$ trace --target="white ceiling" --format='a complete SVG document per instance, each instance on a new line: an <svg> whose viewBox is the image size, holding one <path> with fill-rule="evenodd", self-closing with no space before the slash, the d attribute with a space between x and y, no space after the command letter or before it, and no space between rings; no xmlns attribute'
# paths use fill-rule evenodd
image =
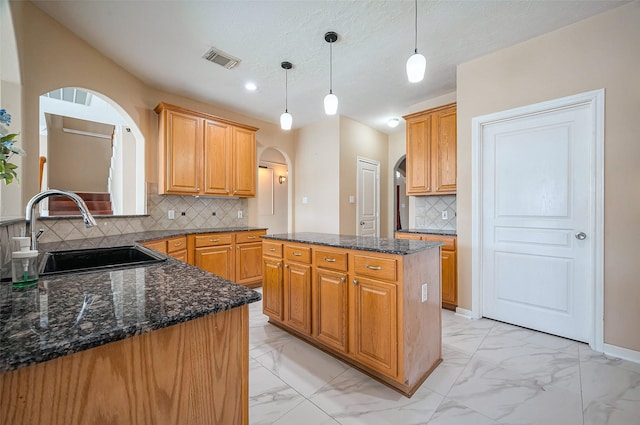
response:
<svg viewBox="0 0 640 425"><path fill-rule="evenodd" d="M418 0L418 51L427 57L427 75L421 83L408 84L404 64L414 49L414 1L389 1L354 0L331 1L197 1L189 0L155 1L72 0L58 1L34 1L37 6L120 65L150 85L206 102L214 103L272 123L277 123L284 108L284 71L279 64L286 59L295 65L289 72L289 111L293 116L293 128L324 119L323 100L329 89L329 46L324 40L325 31L336 31L340 37L333 47L333 90L340 100L338 113L387 133L393 132L386 125L387 119L408 113L411 105L456 90L456 65L616 7L628 1L508 0ZM202 55L213 46L243 60L236 68L229 70L202 59ZM254 81L258 86L257 92L248 92L243 88L246 81Z"/></svg>

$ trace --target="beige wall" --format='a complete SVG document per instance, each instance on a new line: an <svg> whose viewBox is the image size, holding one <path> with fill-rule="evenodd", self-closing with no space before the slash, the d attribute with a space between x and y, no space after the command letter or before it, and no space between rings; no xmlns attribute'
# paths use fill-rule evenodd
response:
<svg viewBox="0 0 640 425"><path fill-rule="evenodd" d="M288 176L288 170L285 159L277 150L270 148L263 151L259 159L259 164L273 170L273 181L271 182L273 189L273 214L268 214L258 215L258 221L257 226L268 227L268 234L284 233L288 233L288 222L289 202L288 198L290 182ZM288 179L283 183L279 182L279 176L284 176Z"/></svg>
<svg viewBox="0 0 640 425"><path fill-rule="evenodd" d="M640 351L640 333L636 330L640 319L640 262L638 258L638 241L640 237L640 166L640 81L638 75L640 68L640 3L635 2L462 65L458 66L458 180L459 306L470 309L471 303L471 119L477 116L601 88L605 88L605 282L605 343Z"/></svg>
<svg viewBox="0 0 640 425"><path fill-rule="evenodd" d="M304 127L296 131L297 137L295 156L296 167L294 197L295 221L294 231L299 232L314 232L339 233L340 212L339 207L340 201L339 188L341 176L339 167L340 157L340 116L334 116ZM302 204L302 197L307 197L309 204Z"/></svg>
<svg viewBox="0 0 640 425"><path fill-rule="evenodd" d="M293 136L291 132L283 132L277 125L258 120L224 108L224 105L215 105L158 90L147 85L70 32L29 2L13 1L10 5L14 24L22 79L22 126L21 133L28 154L24 168L29 170L23 176L23 204L38 191L38 129L39 95L61 87L78 87L96 91L115 101L132 120L142 133L146 142L146 178L148 182L157 182L157 116L152 109L161 101L216 115L258 127L257 139L259 152L267 146L277 146L292 159L293 155ZM249 223L256 219L250 215Z"/></svg>
<svg viewBox="0 0 640 425"><path fill-rule="evenodd" d="M388 220L388 200L389 186L387 177L388 169L388 136L354 120L341 116L340 121L340 176L339 185L340 223L339 233L344 234L355 235L357 231L356 220L357 211L356 204L349 203L349 196L357 197L357 158L362 157L380 162L380 237L387 237L388 231L386 224Z"/></svg>

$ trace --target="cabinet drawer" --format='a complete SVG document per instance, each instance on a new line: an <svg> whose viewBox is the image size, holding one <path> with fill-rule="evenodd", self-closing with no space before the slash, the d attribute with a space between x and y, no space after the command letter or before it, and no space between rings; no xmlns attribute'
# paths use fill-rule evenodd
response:
<svg viewBox="0 0 640 425"><path fill-rule="evenodd" d="M311 248L304 246L297 246L285 245L284 249L285 255L286 260L304 263L311 263Z"/></svg>
<svg viewBox="0 0 640 425"><path fill-rule="evenodd" d="M236 233L236 243L240 243L257 242L261 241L261 240L260 236L266 234L266 232L264 231L250 231L246 232L240 232Z"/></svg>
<svg viewBox="0 0 640 425"><path fill-rule="evenodd" d="M179 251L186 250L187 248L187 240L186 236L177 236L179 237L175 237L167 239L167 252L169 253L173 253Z"/></svg>
<svg viewBox="0 0 640 425"><path fill-rule="evenodd" d="M156 240L154 241L150 241L144 242L141 244L151 249L161 253L163 254L167 254L167 249L166 240Z"/></svg>
<svg viewBox="0 0 640 425"><path fill-rule="evenodd" d="M422 240L426 241L435 242L441 242L445 244L442 247L443 250L456 251L456 236L432 235L422 235Z"/></svg>
<svg viewBox="0 0 640 425"><path fill-rule="evenodd" d="M397 280L397 263L396 259L390 258L385 258L362 255L354 255L355 264L354 267L355 274L365 276L373 277L385 280L393 281Z"/></svg>
<svg viewBox="0 0 640 425"><path fill-rule="evenodd" d="M269 242L263 239L262 246L263 255L275 257L280 258L282 258L282 244L280 243Z"/></svg>
<svg viewBox="0 0 640 425"><path fill-rule="evenodd" d="M232 244L233 238L232 232L227 234L211 234L199 235L195 236L195 247L197 248L202 247L223 245L227 245Z"/></svg>
<svg viewBox="0 0 640 425"><path fill-rule="evenodd" d="M338 252L330 250L316 249L315 252L315 262L316 266L331 269L343 271L347 271L347 262L348 256L346 252Z"/></svg>

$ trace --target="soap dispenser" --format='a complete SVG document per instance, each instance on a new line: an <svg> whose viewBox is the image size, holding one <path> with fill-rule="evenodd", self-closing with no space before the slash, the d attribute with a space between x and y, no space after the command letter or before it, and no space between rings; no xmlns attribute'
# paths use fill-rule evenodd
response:
<svg viewBox="0 0 640 425"><path fill-rule="evenodd" d="M14 251L12 254L12 281L15 286L25 286L35 284L38 279L38 250L30 250L31 241L29 237L14 237L13 239L19 242L19 251Z"/></svg>

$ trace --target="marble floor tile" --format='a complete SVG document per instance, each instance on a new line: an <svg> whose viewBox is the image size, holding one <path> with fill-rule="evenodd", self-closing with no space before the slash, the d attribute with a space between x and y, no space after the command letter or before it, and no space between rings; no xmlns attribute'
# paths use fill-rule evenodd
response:
<svg viewBox="0 0 640 425"><path fill-rule="evenodd" d="M277 327L265 322L262 326L256 326L249 329L249 348L251 357L256 358L272 351L280 349L283 346L298 339L288 333Z"/></svg>
<svg viewBox="0 0 640 425"><path fill-rule="evenodd" d="M596 360L581 361L581 368L584 412L584 425L617 425L640 424L640 374L614 364L609 364Z"/></svg>
<svg viewBox="0 0 640 425"><path fill-rule="evenodd" d="M349 368L347 365L302 341L296 339L277 349L257 357L256 360L275 375L294 389L306 397L312 394Z"/></svg>
<svg viewBox="0 0 640 425"><path fill-rule="evenodd" d="M569 339L536 331L505 323L497 322L489 333L489 336L503 336L518 340L527 343L561 351L571 354L578 355L578 350L580 346L587 346L587 344L582 343Z"/></svg>
<svg viewBox="0 0 640 425"><path fill-rule="evenodd" d="M444 345L442 351L443 360L422 385L442 395L446 395L460 375L472 357L467 354L456 351Z"/></svg>
<svg viewBox="0 0 640 425"><path fill-rule="evenodd" d="M274 425L338 425L340 424L308 400L306 400L291 410L286 414L275 422Z"/></svg>
<svg viewBox="0 0 640 425"><path fill-rule="evenodd" d="M435 412L428 424L429 425L500 425L499 423L453 400L445 399Z"/></svg>
<svg viewBox="0 0 640 425"><path fill-rule="evenodd" d="M265 425L272 424L306 399L304 397L257 362L257 361L250 359L249 372L249 423L252 425Z"/></svg>
<svg viewBox="0 0 640 425"><path fill-rule="evenodd" d="M309 400L343 425L384 425L395 424L410 425L427 424L444 397L422 386L410 399L405 397L354 369L349 369L311 396Z"/></svg>
<svg viewBox="0 0 640 425"><path fill-rule="evenodd" d="M505 425L509 424L552 425L582 425L582 405L580 392L567 390L560 385L540 382L539 378L523 376L514 371L489 362L473 358L462 373L447 395L451 399Z"/></svg>
<svg viewBox="0 0 640 425"><path fill-rule="evenodd" d="M585 362L590 361L608 365L625 369L638 373L640 373L640 363L636 363L629 361L620 359L605 355L601 353L591 350L591 348L585 344L579 348L580 360L581 362Z"/></svg>

